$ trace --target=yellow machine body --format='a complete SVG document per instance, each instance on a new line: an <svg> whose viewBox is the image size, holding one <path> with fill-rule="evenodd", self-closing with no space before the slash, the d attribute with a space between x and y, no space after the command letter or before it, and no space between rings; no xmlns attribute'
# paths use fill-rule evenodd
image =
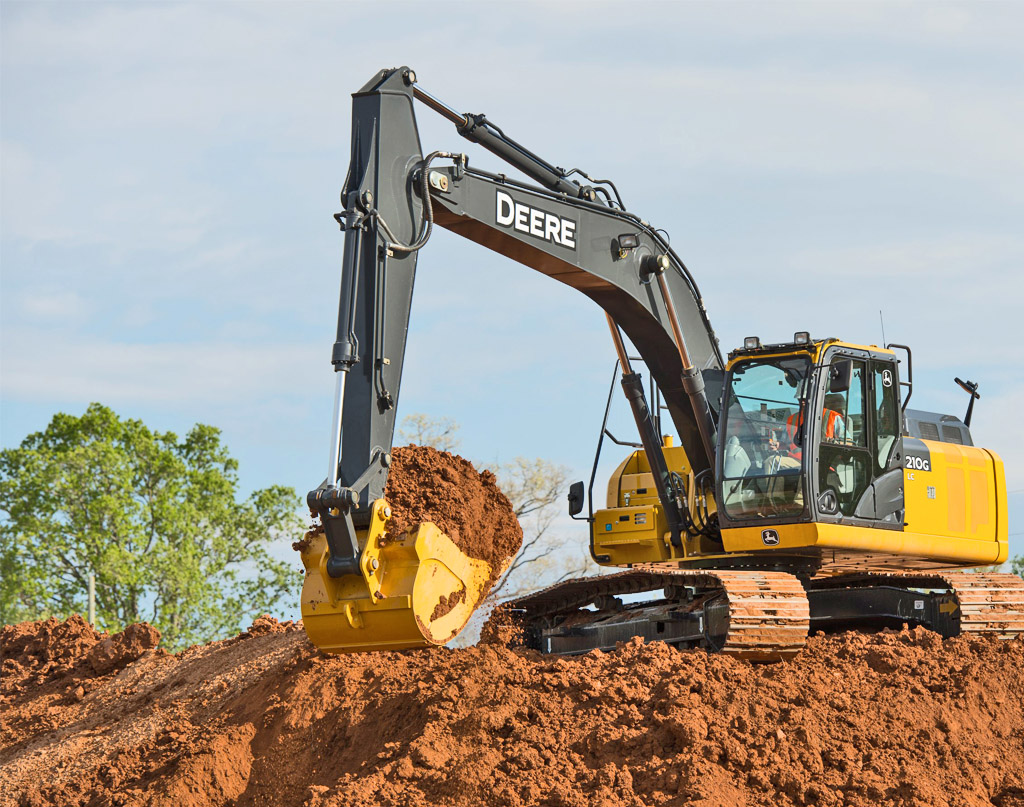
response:
<svg viewBox="0 0 1024 807"><path fill-rule="evenodd" d="M1007 496L1003 463L998 454L983 448L922 439L932 458L926 467L904 468L904 519L903 530L815 521L775 524L771 522L722 530L720 545L701 536L682 535L682 547L673 547L648 460L642 450L633 451L617 468L608 482L607 507L594 513L592 551L600 564L610 566L663 563L679 566L714 566L716 560L732 562L738 555L756 555L758 563L771 555L797 560L811 558L823 574L874 569L926 570L1001 564L1008 558ZM663 451L668 469L683 478L689 512L715 511L714 501L698 503L694 477L684 450L666 436ZM778 544L767 549L762 539L763 527L772 527L778 534ZM814 346L811 359L818 364L826 347L847 344L831 340ZM797 355L786 351L772 356Z"/></svg>
<svg viewBox="0 0 1024 807"><path fill-rule="evenodd" d="M636 450L620 463L609 479L606 509L595 511L593 530L595 556L603 558L602 565L619 566L677 560L704 555L713 551L713 547L704 539L687 535L683 536L683 548L673 547L669 539L668 527L658 495L649 461L644 451ZM668 468L684 478L688 509L693 513L695 506L695 488L693 474L684 449L674 445L671 437L665 437L663 450Z"/></svg>
<svg viewBox="0 0 1024 807"><path fill-rule="evenodd" d="M905 470L906 527L901 531L840 524L811 522L776 526L780 541L776 547L764 549L761 525L722 530L723 545L713 546L705 539L684 536L682 551L671 544L667 526L643 450L633 452L612 475L609 488L609 507L595 512L593 553L602 558L601 565L620 566L666 562L685 566L687 561L705 561L746 553L812 555L820 559L823 571L847 571L859 569L936 569L1000 564L1008 558L1008 530L1005 479L1001 458L986 449L928 442L932 453L931 472ZM669 468L678 472L686 466L679 447L665 449Z"/></svg>
<svg viewBox="0 0 1024 807"><path fill-rule="evenodd" d="M824 567L843 571L862 568L933 569L1002 564L1008 557L1008 529L1005 478L1001 458L986 449L927 441L931 454L930 471L904 469L905 527L899 531L826 523L791 524L778 527L780 541L776 551L798 548L820 549ZM759 526L722 531L724 548L727 552L763 550Z"/></svg>
<svg viewBox="0 0 1024 807"><path fill-rule="evenodd" d="M324 534L313 535L301 555L306 572L301 601L302 620L309 639L323 651L337 653L420 648L447 643L462 630L483 595L492 569L487 563L468 557L432 523L426 522L395 538L389 538L386 529L391 510L383 498L374 502L370 526L358 534L360 549L360 573L333 578L327 572L328 549Z"/></svg>

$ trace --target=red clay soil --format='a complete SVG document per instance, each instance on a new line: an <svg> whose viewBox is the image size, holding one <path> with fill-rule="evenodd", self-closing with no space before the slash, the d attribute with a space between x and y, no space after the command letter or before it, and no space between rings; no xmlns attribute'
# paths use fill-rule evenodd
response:
<svg viewBox="0 0 1024 807"><path fill-rule="evenodd" d="M489 471L478 472L470 462L462 457L427 446L411 445L393 449L385 495L392 512L387 535L395 537L425 522L432 522L468 556L487 562L492 570L479 598L485 596L521 548L523 533L512 505L496 484L496 476ZM430 616L432 621L445 615L466 598L465 588L441 599ZM305 551L311 538L323 530L321 524L314 524L301 541L291 544L296 551Z"/></svg>
<svg viewBox="0 0 1024 807"><path fill-rule="evenodd" d="M432 522L469 556L486 561L492 568L488 589L520 548L523 534L511 503L498 487L493 473L489 471L478 472L471 463L460 456L425 446L410 445L393 449L385 497L392 509L392 518L388 525L389 534L397 535L423 522Z"/></svg>
<svg viewBox="0 0 1024 807"><path fill-rule="evenodd" d="M0 695L0 805L122 805L327 807L331 805L561 806L899 805L903 807L1024 806L1024 641L942 639L923 630L812 638L807 649L792 661L767 665L633 641L612 652L561 659L496 646L326 657L310 646L300 628L262 617L242 636L170 655L127 636L112 639L97 668L95 651L105 640L78 619L4 627ZM131 646L108 671L111 647ZM133 634L152 637L152 629L141 625Z"/></svg>

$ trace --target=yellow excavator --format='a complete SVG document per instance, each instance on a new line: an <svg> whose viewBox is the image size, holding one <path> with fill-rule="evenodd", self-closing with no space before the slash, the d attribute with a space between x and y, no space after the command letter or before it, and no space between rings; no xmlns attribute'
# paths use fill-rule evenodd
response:
<svg viewBox="0 0 1024 807"><path fill-rule="evenodd" d="M387 531L391 510L384 498L418 254L438 225L580 291L604 309L618 361L588 489L579 481L569 491L570 515L588 524L593 561L623 571L566 581L506 604L522 625L522 642L545 653L578 654L637 636L759 659L780 659L800 651L810 631L922 625L947 636L973 632L1009 637L1024 633L1024 581L1014 575L962 570L1000 565L1007 559L1007 500L1003 463L993 451L973 446L969 428L978 385L956 379L971 398L965 419L906 408L913 389L911 349L902 345L862 345L796 331L791 342L769 345L752 336L723 360L695 280L662 231L627 210L614 183L554 166L511 138L483 115L461 114L420 88L411 68L379 71L353 98L351 160L337 220L345 235L337 337L331 356L337 379L328 476L306 499L319 527L304 544L303 622L311 641L329 653L444 645L458 634L480 602L491 568L465 554L431 522L396 536ZM453 123L458 133L525 173L530 182L472 167L464 153L421 151L414 109L419 102ZM593 507L596 470L606 436L608 413L617 383L625 392L640 438L609 480L604 508ZM662 414L667 412L680 444L666 436ZM634 365L640 361L651 376L646 384Z"/></svg>

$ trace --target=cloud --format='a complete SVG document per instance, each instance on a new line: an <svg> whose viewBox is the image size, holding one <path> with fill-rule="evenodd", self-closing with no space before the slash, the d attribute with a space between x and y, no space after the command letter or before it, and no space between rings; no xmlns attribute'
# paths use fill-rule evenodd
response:
<svg viewBox="0 0 1024 807"><path fill-rule="evenodd" d="M118 405L146 403L195 407L229 403L252 396L273 397L300 393L307 387L316 351L311 345L296 344L154 343L105 341L94 338L70 341L40 328L7 331L3 355L3 396L16 401L56 400L81 403L97 400Z"/></svg>
<svg viewBox="0 0 1024 807"><path fill-rule="evenodd" d="M1007 486L1008 490L1018 491L1024 489L1024 419L1020 418L1021 403L1024 399L1024 384L1017 383L995 394L985 395L982 391L982 399L977 401L971 427L974 444L990 449L1001 457L1005 465ZM962 417L964 412L958 409L957 414ZM963 395L965 409L967 396ZM1018 522L1017 529L1022 527Z"/></svg>
<svg viewBox="0 0 1024 807"><path fill-rule="evenodd" d="M875 280L895 277L916 282L923 277L945 284L952 282L970 285L975 279L968 267L1001 267L1024 262L1024 238L1015 233L955 233L943 232L926 239L918 238L882 244L863 244L847 247L817 248L800 250L792 257L791 268L797 271L821 271L824 266L830 275L851 279Z"/></svg>
<svg viewBox="0 0 1024 807"><path fill-rule="evenodd" d="M0 158L3 168L0 184L2 189L3 215L0 227L4 240L19 238L33 241L42 240L49 241L71 239L81 231L70 218L62 215L64 195L61 188L63 172L41 156L37 159L32 153L34 149L27 143L18 143L6 137L0 141Z"/></svg>
<svg viewBox="0 0 1024 807"><path fill-rule="evenodd" d="M37 322L41 324L57 322L64 323L80 322L86 318L90 312L90 304L78 291L52 287L46 288L36 286L26 290L16 295L14 306L26 320Z"/></svg>

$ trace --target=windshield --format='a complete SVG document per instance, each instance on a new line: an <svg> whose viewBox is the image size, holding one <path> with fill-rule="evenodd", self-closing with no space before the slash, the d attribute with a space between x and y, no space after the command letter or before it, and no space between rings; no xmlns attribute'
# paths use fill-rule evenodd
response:
<svg viewBox="0 0 1024 807"><path fill-rule="evenodd" d="M723 404L727 416L721 439L724 446L722 471L723 485L720 500L728 516L733 519L758 518L798 515L804 511L804 490L802 466L804 425L801 404L808 392L811 361L806 355L749 360L735 365L728 376Z"/></svg>

